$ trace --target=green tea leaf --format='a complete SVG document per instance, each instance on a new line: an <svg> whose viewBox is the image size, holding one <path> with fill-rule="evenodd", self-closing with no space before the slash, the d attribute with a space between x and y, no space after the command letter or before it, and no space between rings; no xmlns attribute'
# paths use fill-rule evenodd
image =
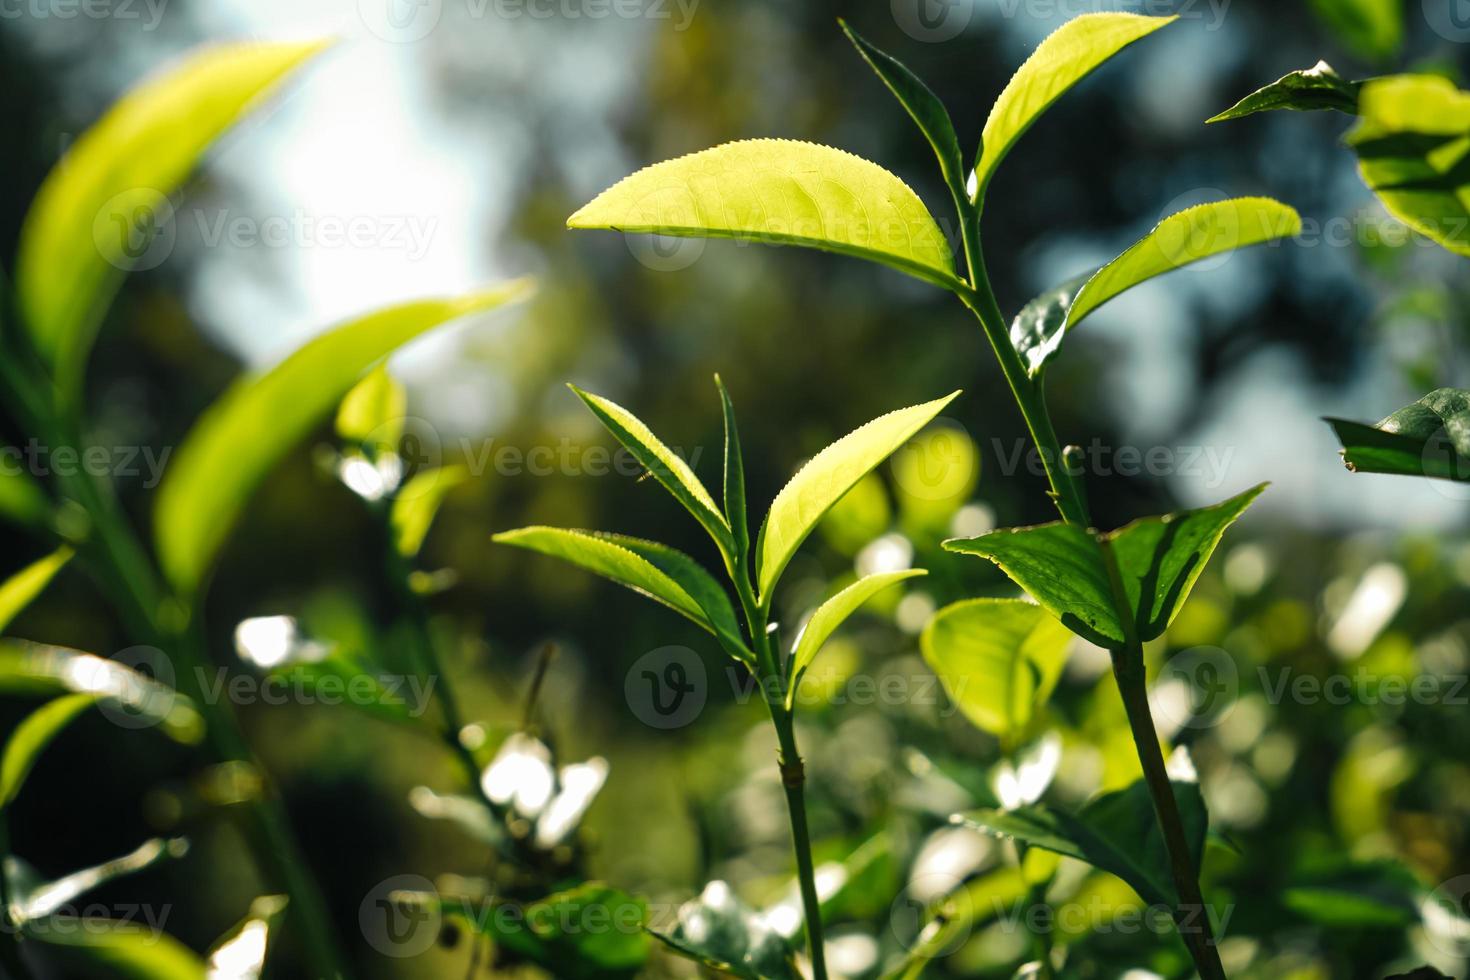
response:
<svg viewBox="0 0 1470 980"><path fill-rule="evenodd" d="M733 404L720 377L716 373L715 382L721 397L724 431L724 466L723 481L724 513L733 535L735 565L744 570L744 558L749 552L749 531L743 459Z"/></svg>
<svg viewBox="0 0 1470 980"><path fill-rule="evenodd" d="M725 553L733 553L733 537L731 529L720 509L687 462L655 436L646 425L629 411L608 399L584 391L573 385L569 385L620 443L632 453L635 459L687 509L709 533Z"/></svg>
<svg viewBox="0 0 1470 980"><path fill-rule="evenodd" d="M459 464L419 472L402 487L394 498L390 512L390 520L395 546L401 555L412 558L417 555L444 498L452 489L468 481L470 473L467 467Z"/></svg>
<svg viewBox="0 0 1470 980"><path fill-rule="evenodd" d="M1313 68L1291 72L1274 82L1250 94L1228 109L1208 119L1207 124L1242 118L1256 113L1274 110L1308 111L1333 110L1353 115L1357 114L1362 82L1345 80L1325 61L1319 61Z"/></svg>
<svg viewBox="0 0 1470 980"><path fill-rule="evenodd" d="M134 87L78 139L44 181L23 223L16 259L16 287L25 325L43 362L51 368L64 398L75 397L103 310L122 273L139 258L138 235L151 235L170 213L167 197L181 185L210 145L246 113L259 104L292 70L324 48L323 42L300 43L242 43L201 48L165 72Z"/></svg>
<svg viewBox="0 0 1470 980"><path fill-rule="evenodd" d="M288 900L285 895L264 895L252 901L248 915L216 943L208 953L209 980L217 977L232 980L259 980L265 971L265 962L284 918Z"/></svg>
<svg viewBox="0 0 1470 980"><path fill-rule="evenodd" d="M109 977L118 980L208 980L208 968L200 957L169 935L133 922L92 919L86 928L78 928L78 923L54 919L43 919L27 924L25 932L26 937L46 945L43 957L68 963L73 971L65 975Z"/></svg>
<svg viewBox="0 0 1470 980"><path fill-rule="evenodd" d="M762 604L768 601L775 585L793 555L824 514L860 480L917 433L960 393L956 391L944 398L888 413L866 424L826 447L801 468L775 497L758 540L758 588Z"/></svg>
<svg viewBox="0 0 1470 980"><path fill-rule="evenodd" d="M446 321L489 310L526 295L528 283L516 281L468 296L410 302L381 310L335 328L311 340L273 368L238 380L199 420L180 447L158 493L155 516L155 542L160 561L169 583L184 596L193 595L201 588L217 553L252 492L282 457L333 410L367 370L398 347Z"/></svg>
<svg viewBox="0 0 1470 980"><path fill-rule="evenodd" d="M1145 237L1089 277L1073 279L1027 304L1011 325L1011 339L1027 363L1029 373L1035 377L1058 350L1067 331L1112 298L1145 281L1220 253L1298 234L1302 226L1296 210L1269 198L1238 198L1191 208L1165 218Z"/></svg>
<svg viewBox="0 0 1470 980"><path fill-rule="evenodd" d="M874 46L839 18L839 25L864 59L907 111L936 153L946 184L950 186L958 199L963 199L963 160L961 148L948 112L933 91L904 64Z"/></svg>
<svg viewBox="0 0 1470 980"><path fill-rule="evenodd" d="M712 969L746 980L800 980L793 953L785 939L770 926L758 912L739 899L724 881L709 882L698 898L680 907L676 927L667 933L653 931L654 935L676 953Z"/></svg>
<svg viewBox="0 0 1470 980"><path fill-rule="evenodd" d="M729 238L803 245L879 262L948 289L956 286L952 253L939 227L916 194L895 175L867 160L830 147L790 140L757 139L729 143L645 168L614 185L567 219L569 229L601 228L684 237Z"/></svg>
<svg viewBox="0 0 1470 980"><path fill-rule="evenodd" d="M589 882L518 908L513 915L500 914L506 903L490 900L446 898L440 901L442 913L465 921L473 930L494 940L499 948L568 980L597 980L601 978L630 977L644 965L651 947L644 925L648 915L645 901L597 882Z"/></svg>
<svg viewBox="0 0 1470 980"><path fill-rule="evenodd" d="M0 692L28 695L80 694L106 700L137 717L137 721L159 725L169 737L183 744L196 744L204 734L203 719L190 699L140 672L117 662L64 648L14 640L0 640Z"/></svg>
<svg viewBox="0 0 1470 980"><path fill-rule="evenodd" d="M1470 480L1470 390L1442 388L1393 413L1373 426L1337 419L1327 419L1343 447L1342 453L1347 469L1356 472L1422 476L1461 481Z"/></svg>
<svg viewBox="0 0 1470 980"><path fill-rule="evenodd" d="M80 870L53 881L39 884L14 897L19 913L19 919L23 923L50 915L73 903L80 896L117 879L142 871L164 860L180 858L188 851L188 842L181 838L172 839L154 838L146 841L132 852L98 865Z"/></svg>
<svg viewBox="0 0 1470 980"><path fill-rule="evenodd" d="M728 643L734 617L728 598L714 581L688 556L659 544L603 533L535 526L500 533L493 536L495 542L535 551L565 560L632 589L666 605ZM713 617L702 603L708 604L713 611ZM741 659L754 659L743 653ZM740 642L735 628L735 642Z"/></svg>
<svg viewBox="0 0 1470 980"><path fill-rule="evenodd" d="M40 755L56 736L84 711L95 703L95 697L87 694L71 694L49 702L25 718L10 736L0 757L0 810L13 801Z"/></svg>
<svg viewBox="0 0 1470 980"><path fill-rule="evenodd" d="M1065 522L991 532L972 539L946 541L945 549L988 558L1072 631L1096 644L1115 650L1127 645L1129 632L1119 618L1110 573L1101 546L1109 547L1117 564L1124 596L1134 622L1130 624L1141 643L1161 635L1178 612L1225 531L1265 487L1264 483L1218 505L1140 520L1103 535Z"/></svg>
<svg viewBox="0 0 1470 980"><path fill-rule="evenodd" d="M924 569L910 569L902 571L869 575L848 586L820 605L803 626L793 648L789 683L786 696L786 708L791 710L802 676L835 630L862 605L879 592L903 580L928 574Z"/></svg>
<svg viewBox="0 0 1470 980"><path fill-rule="evenodd" d="M1384 61L1393 57L1402 46L1404 38L1404 17L1403 0L1312 0L1311 5L1319 17L1353 51L1369 60Z"/></svg>
<svg viewBox="0 0 1470 980"><path fill-rule="evenodd" d="M1039 707L1047 701L1061 674L1073 636L1057 619L1037 605L1020 599L979 598L954 603L938 611L921 634L920 643L924 658L943 683L951 699L973 724L1012 745L1021 738Z"/></svg>
<svg viewBox="0 0 1470 980"><path fill-rule="evenodd" d="M1054 102L1103 63L1129 45L1177 19L1173 17L1152 17L1126 13L1089 13L1068 21L1044 40L1011 79L993 105L983 130L982 151L973 173L970 198L978 204L983 201L984 193L997 167L1016 142Z"/></svg>
<svg viewBox="0 0 1470 980"><path fill-rule="evenodd" d="M70 547L64 546L51 554L33 563L17 573L0 585L0 631L6 629L19 613L41 593L54 577L71 559L73 551Z"/></svg>
<svg viewBox="0 0 1470 980"><path fill-rule="evenodd" d="M1100 796L1074 814L1041 803L1012 810L983 810L956 816L956 820L976 829L1080 860L1120 877L1149 904L1178 905L1166 850L1146 784L1139 780L1122 790ZM1209 819L1197 783L1174 781L1172 785L1196 871L1203 852Z"/></svg>
<svg viewBox="0 0 1470 980"><path fill-rule="evenodd" d="M12 462L6 449L0 447L0 518L24 527L36 528L45 526L50 519L51 505L46 493L17 460Z"/></svg>
<svg viewBox="0 0 1470 980"><path fill-rule="evenodd" d="M407 411L407 393L403 385L390 375L385 362L371 371L347 393L339 406L336 419L336 431L344 442L361 446L376 453L397 453Z"/></svg>
<svg viewBox="0 0 1470 980"><path fill-rule="evenodd" d="M1463 163L1470 143L1470 92L1464 92L1442 77L1426 75L1400 75L1364 82L1359 100L1360 122L1347 136L1347 141L1357 154L1361 177L1396 218L1458 255L1470 256L1470 174Z"/></svg>

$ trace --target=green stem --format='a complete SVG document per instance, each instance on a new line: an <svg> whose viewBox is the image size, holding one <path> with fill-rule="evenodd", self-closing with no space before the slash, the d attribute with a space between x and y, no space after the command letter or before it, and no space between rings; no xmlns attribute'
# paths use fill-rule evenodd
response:
<svg viewBox="0 0 1470 980"><path fill-rule="evenodd" d="M1114 583L1113 605L1130 639L1124 650L1114 652L1113 666L1159 827L1163 836L1180 904L1175 909L1176 927L1189 950L1202 980L1226 980L1186 838L1149 708L1142 646L1131 627L1135 616L1118 587L1116 563L1106 545L1100 545ZM977 209L962 203L960 209L963 243L972 286L954 291L976 317L992 347L1042 459L1053 499L1065 521L1086 529L1091 525L1083 494L1066 461L1046 408L1041 384L1031 378L1010 339L988 278L980 244Z"/></svg>

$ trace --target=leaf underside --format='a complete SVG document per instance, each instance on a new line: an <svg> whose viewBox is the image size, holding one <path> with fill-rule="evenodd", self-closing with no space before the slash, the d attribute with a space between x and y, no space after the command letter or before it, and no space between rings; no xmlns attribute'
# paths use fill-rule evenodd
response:
<svg viewBox="0 0 1470 980"><path fill-rule="evenodd" d="M1328 419L1342 446L1342 456L1348 469L1355 472L1419 476L1459 481L1470 481L1470 390L1442 388L1395 412L1373 426L1340 419Z"/></svg>
<svg viewBox="0 0 1470 980"><path fill-rule="evenodd" d="M1351 115L1357 115L1362 82L1345 80L1325 61L1320 61L1312 68L1292 72L1246 96L1230 108L1208 119L1207 124L1242 118L1257 113L1276 110L1301 111L1333 110Z"/></svg>

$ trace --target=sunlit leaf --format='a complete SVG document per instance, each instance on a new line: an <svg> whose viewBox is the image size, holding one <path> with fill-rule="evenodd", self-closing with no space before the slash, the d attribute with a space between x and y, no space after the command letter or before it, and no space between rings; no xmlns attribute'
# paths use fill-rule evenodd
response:
<svg viewBox="0 0 1470 980"><path fill-rule="evenodd" d="M1146 784L1140 781L1125 789L1100 796L1074 814L1042 803L1013 810L981 810L958 817L965 825L999 836L1016 839L1029 845L1083 861L1125 880L1146 902L1174 907L1178 904L1167 853ZM1209 818L1197 783L1176 781L1171 784L1180 812L1189 849L1197 871L1203 850Z"/></svg>
<svg viewBox="0 0 1470 980"><path fill-rule="evenodd" d="M369 368L400 346L444 322L494 308L527 294L527 282L517 281L463 297L410 302L384 309L337 327L313 339L270 370L238 380L197 422L174 457L158 494L155 516L155 539L160 562L170 583L184 596L198 592L221 546L252 492L290 448L327 417Z"/></svg>
<svg viewBox="0 0 1470 980"><path fill-rule="evenodd" d="M51 554L33 563L17 573L0 585L0 631L6 629L18 614L38 596L73 555L72 548L64 546Z"/></svg>
<svg viewBox="0 0 1470 980"><path fill-rule="evenodd" d="M0 446L0 518L25 527L40 527L46 525L52 508L45 492L21 465L9 461L8 450Z"/></svg>
<svg viewBox="0 0 1470 980"><path fill-rule="evenodd" d="M169 220L168 196L182 184L212 142L270 93L288 73L323 48L322 42L299 43L244 43L206 47L132 89L78 139L44 181L24 221L16 258L16 286L25 324L43 361L51 368L65 398L75 396L102 312L122 273L139 257L138 238L158 232L154 224Z"/></svg>
<svg viewBox="0 0 1470 980"><path fill-rule="evenodd" d="M282 895L264 895L254 900L246 917L216 943L208 955L208 980L259 980L265 970L266 959L285 914L288 899Z"/></svg>
<svg viewBox="0 0 1470 980"><path fill-rule="evenodd" d="M1178 612L1225 531L1264 489L1264 483L1218 505L1138 520L1105 535L1063 522L997 531L969 539L946 541L945 549L989 558L1068 628L1092 642L1115 650L1125 646L1128 632L1117 614L1117 600L1102 547L1109 547L1117 563L1123 598L1134 618L1132 631L1142 643L1159 636Z"/></svg>
<svg viewBox="0 0 1470 980"><path fill-rule="evenodd" d="M950 116L942 103L929 87L901 62L874 46L850 27L845 21L839 19L840 26L864 59L890 90L917 125L935 152L947 184L955 188L963 188L963 158Z"/></svg>
<svg viewBox="0 0 1470 980"><path fill-rule="evenodd" d="M1371 426L1339 419L1328 419L1343 447L1342 454L1348 469L1357 472L1423 476L1454 480L1470 480L1470 390L1443 388L1438 389Z"/></svg>
<svg viewBox="0 0 1470 980"><path fill-rule="evenodd" d="M687 462L655 436L646 425L629 411L608 399L569 386L639 463L682 504L706 529L725 552L733 551L732 532L719 507Z"/></svg>
<svg viewBox="0 0 1470 980"><path fill-rule="evenodd" d="M1296 210L1269 198L1239 198L1193 207L1162 220L1150 233L1111 262L1089 275L1073 279L1030 302L1012 322L1011 339L1027 363L1029 373L1034 377L1058 350L1067 331L1109 300L1140 283L1220 253L1298 234L1302 226Z"/></svg>
<svg viewBox="0 0 1470 980"><path fill-rule="evenodd" d="M44 705L25 718L10 735L0 756L0 808L7 806L13 801L42 752L77 717L95 703L96 697L85 694L71 694L56 699Z"/></svg>
<svg viewBox="0 0 1470 980"><path fill-rule="evenodd" d="M1026 899L1031 889L1020 868L1012 866L1000 868L967 882L934 904L927 919L916 936L905 944L910 952L894 968L883 974L882 980L918 980L932 961L945 955L970 936L978 928Z"/></svg>
<svg viewBox="0 0 1470 980"><path fill-rule="evenodd" d="M336 430L340 438L351 444L360 445L375 453L396 452L402 435L407 408L407 394L404 386L389 373L386 364L381 364L371 371L348 392L339 405L336 418Z"/></svg>
<svg viewBox="0 0 1470 980"><path fill-rule="evenodd" d="M1465 165L1470 148L1470 95L1442 77L1426 75L1400 75L1364 82L1359 103L1360 121L1346 139L1358 155L1361 176L1393 216L1458 255L1470 256L1470 172Z"/></svg>
<svg viewBox="0 0 1470 980"><path fill-rule="evenodd" d="M921 634L920 643L925 660L942 681L949 696L974 725L1010 743L1022 736L1039 706L1046 701L1061 674L1072 639L1071 633L1052 615L1036 604L1017 599L980 598L957 602L938 611Z"/></svg>
<svg viewBox="0 0 1470 980"><path fill-rule="evenodd" d="M647 167L614 185L567 219L570 229L600 228L684 237L728 238L804 245L880 262L948 289L956 285L952 252L937 224L916 194L895 175L867 160L830 147L792 140L757 139L729 143Z"/></svg>
<svg viewBox="0 0 1470 980"><path fill-rule="evenodd" d="M1325 61L1319 61L1313 68L1291 72L1274 82L1250 94L1228 109L1208 119L1208 124L1241 118L1256 113L1274 110L1312 111L1317 110L1334 110L1352 115L1357 115L1361 82L1345 80Z"/></svg>
<svg viewBox="0 0 1470 980"><path fill-rule="evenodd" d="M200 957L171 936L138 923L93 918L83 927L75 919L47 918L28 923L24 932L28 939L44 944L43 958L56 959L72 968L67 976L104 977L120 980L208 980L207 965Z"/></svg>
<svg viewBox="0 0 1470 980"><path fill-rule="evenodd" d="M848 586L821 604L806 622L794 645L786 701L787 709L791 709L802 676L835 630L862 605L879 592L903 580L927 574L922 568L869 575Z"/></svg>
<svg viewBox="0 0 1470 980"><path fill-rule="evenodd" d="M716 373L715 382L721 398L724 432L723 485L724 513L732 532L734 545L733 553L743 566L743 558L749 551L749 532L743 458L733 404L720 377Z"/></svg>
<svg viewBox="0 0 1470 980"><path fill-rule="evenodd" d="M728 598L710 576L691 559L673 549L654 543L602 533L536 526L499 533L492 538L495 542L535 551L567 561L626 586L668 606L727 642L740 642ZM714 613L713 619L702 602L709 604ZM750 654L741 653L742 659L752 659Z"/></svg>
<svg viewBox="0 0 1470 980"><path fill-rule="evenodd" d="M597 882L589 882L520 907L515 914L502 914L505 902L444 897L438 901L443 914L466 922L473 930L494 940L502 952L511 954L518 960L535 964L566 980L589 980L632 976L645 964L651 945L644 927L648 915L645 901Z"/></svg>
<svg viewBox="0 0 1470 980"><path fill-rule="evenodd" d="M1404 0L1312 0L1311 5L1320 18L1329 26L1348 47L1365 58L1381 61L1389 59L1401 48L1404 38Z"/></svg>
<svg viewBox="0 0 1470 980"><path fill-rule="evenodd" d="M395 497L391 506L390 520L395 546L402 556L411 557L417 555L445 497L452 489L468 481L471 472L465 465L451 465L419 472L405 484Z"/></svg>
<svg viewBox="0 0 1470 980"><path fill-rule="evenodd" d="M198 743L204 732L203 718L187 697L123 664L73 650L23 641L0 640L0 692L30 695L80 694L107 700L141 723L156 724L174 740L187 744Z"/></svg>
<svg viewBox="0 0 1470 980"><path fill-rule="evenodd" d="M22 923L53 914L72 904L78 897L119 878L140 872L164 860L181 858L188 850L188 842L181 838L170 840L156 838L146 841L132 852L98 865L74 872L56 880L37 885L15 897Z"/></svg>
<svg viewBox="0 0 1470 980"><path fill-rule="evenodd" d="M1003 158L1033 123L1060 97L1107 60L1127 46L1177 19L1111 12L1084 14L1070 20L1046 38L1013 76L992 106L982 133L982 152L972 177L971 200L981 202L989 182Z"/></svg>
<svg viewBox="0 0 1470 980"><path fill-rule="evenodd" d="M680 906L676 927L667 932L653 931L654 935L680 955L743 980L800 980L792 950L784 938L769 925L759 913L740 900L724 881L709 882L698 898Z"/></svg>
<svg viewBox="0 0 1470 980"><path fill-rule="evenodd" d="M776 583L788 562L822 516L848 492L854 485L900 447L944 409L960 392L955 392L943 398L892 412L864 425L826 447L797 472L775 497L760 533L758 544L758 589L762 602L768 601Z"/></svg>

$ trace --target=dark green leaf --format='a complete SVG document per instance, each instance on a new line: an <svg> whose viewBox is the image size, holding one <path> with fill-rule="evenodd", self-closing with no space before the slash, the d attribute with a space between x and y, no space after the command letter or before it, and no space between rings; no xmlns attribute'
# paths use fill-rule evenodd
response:
<svg viewBox="0 0 1470 980"><path fill-rule="evenodd" d="M1178 905L1167 853L1146 785L1141 780L1122 790L1099 796L1075 814L1042 804L1011 810L981 810L955 819L977 829L1080 860L1124 879L1148 904ZM1193 861L1198 871L1209 820L1197 783L1172 782Z"/></svg>
<svg viewBox="0 0 1470 980"><path fill-rule="evenodd" d="M653 931L654 935L679 954L707 966L745 980L800 980L793 953L786 940L766 923L758 912L740 900L724 881L715 881L708 884L698 898L683 905L679 910L677 925L668 932Z"/></svg>
<svg viewBox="0 0 1470 980"><path fill-rule="evenodd" d="M1420 887L1413 874L1400 864L1385 860L1370 862L1332 862L1296 875L1281 895L1282 904L1289 910L1307 921L1330 929L1353 930L1373 928L1400 929L1420 921Z"/></svg>
<svg viewBox="0 0 1470 980"><path fill-rule="evenodd" d="M744 559L749 550L749 532L743 458L733 404L720 377L716 373L715 382L721 397L725 441L723 489L725 516L733 535L735 564L744 572Z"/></svg>
<svg viewBox="0 0 1470 980"><path fill-rule="evenodd" d="M1125 646L1130 632L1119 618L1109 569L1101 547L1110 547L1117 564L1137 639L1143 643L1160 635L1178 612L1225 531L1264 488L1264 483L1218 505L1140 520L1103 535L1065 522L992 532L972 539L945 541L946 550L979 555L993 561L1067 627L1092 642L1115 650Z"/></svg>
<svg viewBox="0 0 1470 980"><path fill-rule="evenodd" d="M1274 110L1292 110L1297 111L1330 110L1356 115L1362 82L1345 80L1325 61L1319 61L1313 68L1292 72L1247 96L1230 108L1210 118L1207 122L1212 123L1236 119L1262 112Z"/></svg>
<svg viewBox="0 0 1470 980"><path fill-rule="evenodd" d="M1327 419L1343 447L1342 454L1347 468L1355 472L1420 476L1461 481L1470 480L1470 390L1442 388L1399 410L1372 426L1338 419Z"/></svg>
<svg viewBox="0 0 1470 980"><path fill-rule="evenodd" d="M48 522L51 510L50 502L45 492L24 468L10 463L0 463L0 518L25 527L42 527ZM0 460L7 457L0 451Z"/></svg>
<svg viewBox="0 0 1470 980"><path fill-rule="evenodd" d="M874 46L839 18L839 24L861 55L907 111L936 153L945 181L958 199L964 200L963 156L951 119L942 103L929 87L901 62Z"/></svg>

